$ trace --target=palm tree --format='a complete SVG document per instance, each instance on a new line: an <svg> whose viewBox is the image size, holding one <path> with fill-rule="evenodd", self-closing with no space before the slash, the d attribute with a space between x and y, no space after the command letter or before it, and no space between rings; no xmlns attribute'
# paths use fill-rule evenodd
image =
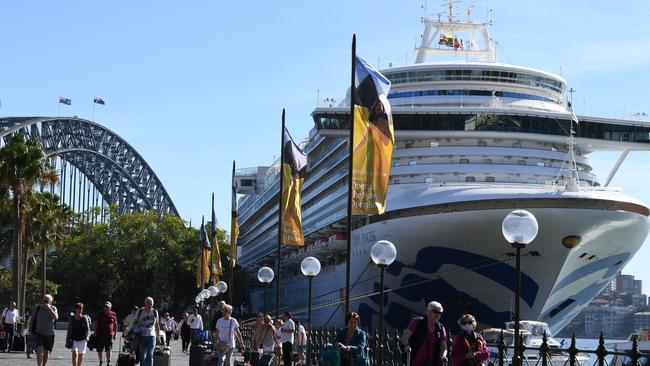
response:
<svg viewBox="0 0 650 366"><path fill-rule="evenodd" d="M26 230L26 237L29 238L30 246L32 250L38 249L40 253L41 277L41 296L46 295L46 273L47 253L52 249L59 249L63 243L67 227L68 220L71 212L68 206L59 202L59 197L51 192L39 192L32 194L30 202L30 213Z"/></svg>
<svg viewBox="0 0 650 366"><path fill-rule="evenodd" d="M23 314L24 310L23 291L21 291L24 278L22 277L23 271L22 259L24 258L22 250L26 222L27 196L33 189L34 185L42 179L49 170L40 143L36 140L27 140L24 135L19 133L11 137L9 141L0 151L0 179L3 185L9 186L12 193L13 244L12 249L12 273L13 277L12 288L12 296L17 302L19 311Z"/></svg>

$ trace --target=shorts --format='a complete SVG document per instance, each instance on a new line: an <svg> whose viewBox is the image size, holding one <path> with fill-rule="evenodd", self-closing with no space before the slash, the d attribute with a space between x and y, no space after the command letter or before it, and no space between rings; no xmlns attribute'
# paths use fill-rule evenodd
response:
<svg viewBox="0 0 650 366"><path fill-rule="evenodd" d="M109 352L112 348L112 336L110 335L98 335L97 334L95 343L96 345L95 347L97 352L101 352L104 351Z"/></svg>
<svg viewBox="0 0 650 366"><path fill-rule="evenodd" d="M84 340L79 341L73 340L71 351L80 354L85 354L87 347L87 342L88 341Z"/></svg>
<svg viewBox="0 0 650 366"><path fill-rule="evenodd" d="M297 348L297 352L300 353L306 353L307 349L307 346L305 345L298 345Z"/></svg>
<svg viewBox="0 0 650 366"><path fill-rule="evenodd" d="M54 342L54 335L48 336L42 335L36 332L35 337L35 343L36 347L43 347L46 351L51 352L53 348Z"/></svg>

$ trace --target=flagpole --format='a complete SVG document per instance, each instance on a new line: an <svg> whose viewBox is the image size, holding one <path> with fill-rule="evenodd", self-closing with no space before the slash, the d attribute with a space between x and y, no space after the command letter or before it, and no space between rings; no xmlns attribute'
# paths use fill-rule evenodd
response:
<svg viewBox="0 0 650 366"><path fill-rule="evenodd" d="M216 284L215 280L217 275L213 264L214 262L214 258L212 258L212 253L213 255L214 251L211 247L211 263L209 263L210 272L212 280L212 282L211 283ZM213 240L216 235L216 231L212 229L213 228L217 225L213 222L211 222L211 235L213 236L209 239L211 244L211 245L215 245L217 241ZM210 212L214 213L214 192L212 192L211 203L212 211ZM211 221L215 221L213 217ZM208 278L208 283L210 283L210 278L209 280Z"/></svg>
<svg viewBox="0 0 650 366"><path fill-rule="evenodd" d="M352 45L351 70L350 106L350 113L349 128L350 132L348 144L349 149L348 162L348 196L347 219L347 232L346 255L346 270L344 315L349 313L350 307L350 287L351 257L351 250L352 214L352 185L353 169L354 117L354 103L356 96L355 75L356 53L356 34L353 34Z"/></svg>
<svg viewBox="0 0 650 366"><path fill-rule="evenodd" d="M235 264L233 260L233 258L231 258L230 262L231 266L230 277L230 284L229 299L229 303L233 305L233 301L234 297L233 295L235 287L234 284L234 276ZM235 172L235 160L233 160L232 171L232 176L234 180ZM232 255L232 248L231 250L231 257ZM231 235L235 234L231 232ZM232 239L231 241L231 246L232 244ZM236 249L235 247L235 251L236 253ZM233 199L235 199L234 196ZM232 228L232 223L231 226Z"/></svg>
<svg viewBox="0 0 650 366"><path fill-rule="evenodd" d="M94 122L95 119L94 118L95 107L93 106L95 106L95 102L93 100L92 107L92 121Z"/></svg>
<svg viewBox="0 0 650 366"><path fill-rule="evenodd" d="M281 143L280 166L279 172L280 176L279 202L278 217L278 241L277 254L276 277L277 277L276 284L276 298L275 311L276 309L275 317L279 319L280 305L281 269L280 261L281 259L282 231L282 208L283 204L282 199L284 181L283 174L284 148L285 113L285 109L283 107L282 114Z"/></svg>
<svg viewBox="0 0 650 366"><path fill-rule="evenodd" d="M200 266L199 270L200 272L200 284L199 289L203 289L204 285L203 264L203 246L204 244L202 240L199 249L200 262ZM199 233L201 237L201 235L204 225L204 218L202 215L202 221L201 225L199 229Z"/></svg>

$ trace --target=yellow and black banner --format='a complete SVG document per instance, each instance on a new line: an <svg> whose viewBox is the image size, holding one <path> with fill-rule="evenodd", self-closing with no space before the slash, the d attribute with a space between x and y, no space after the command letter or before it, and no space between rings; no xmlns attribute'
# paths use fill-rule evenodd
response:
<svg viewBox="0 0 650 366"><path fill-rule="evenodd" d="M235 163L233 160L232 177L232 204L231 227L230 237L231 241L231 249L230 260L231 268L234 268L236 264L237 254L237 241L239 233L238 218L238 212L236 192L237 188L237 183L235 177Z"/></svg>
<svg viewBox="0 0 650 366"><path fill-rule="evenodd" d="M200 230L200 238L201 244L197 261L197 288L202 288L205 284L209 283L210 275L210 264L211 246L207 234L205 227L204 221L203 217L202 219Z"/></svg>
<svg viewBox="0 0 650 366"><path fill-rule="evenodd" d="M354 102L354 127L352 173L352 214L383 214L386 207L386 200L394 140L394 132L391 111L387 96L390 86L390 81L361 58L356 57L355 64L355 82L356 94Z"/></svg>
<svg viewBox="0 0 650 366"><path fill-rule="evenodd" d="M282 201L282 228L281 243L290 246L304 246L304 238L302 228L301 201L301 189L304 178L304 174L307 168L307 157L294 142L286 128L283 130L283 157L281 174L283 174Z"/></svg>
<svg viewBox="0 0 650 366"><path fill-rule="evenodd" d="M221 261L220 251L217 239L217 221L215 212L214 207L214 192L212 195L212 219L211 224L212 230L211 251L211 260L212 282L214 286L219 281L220 277L223 273Z"/></svg>

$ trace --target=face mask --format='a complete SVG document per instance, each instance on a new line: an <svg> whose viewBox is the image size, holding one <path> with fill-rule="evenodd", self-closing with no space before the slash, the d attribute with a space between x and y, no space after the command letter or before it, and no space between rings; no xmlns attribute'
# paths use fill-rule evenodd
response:
<svg viewBox="0 0 650 366"><path fill-rule="evenodd" d="M474 330L474 325L472 324L464 324L463 326L462 324L462 329L466 332L468 333Z"/></svg>

